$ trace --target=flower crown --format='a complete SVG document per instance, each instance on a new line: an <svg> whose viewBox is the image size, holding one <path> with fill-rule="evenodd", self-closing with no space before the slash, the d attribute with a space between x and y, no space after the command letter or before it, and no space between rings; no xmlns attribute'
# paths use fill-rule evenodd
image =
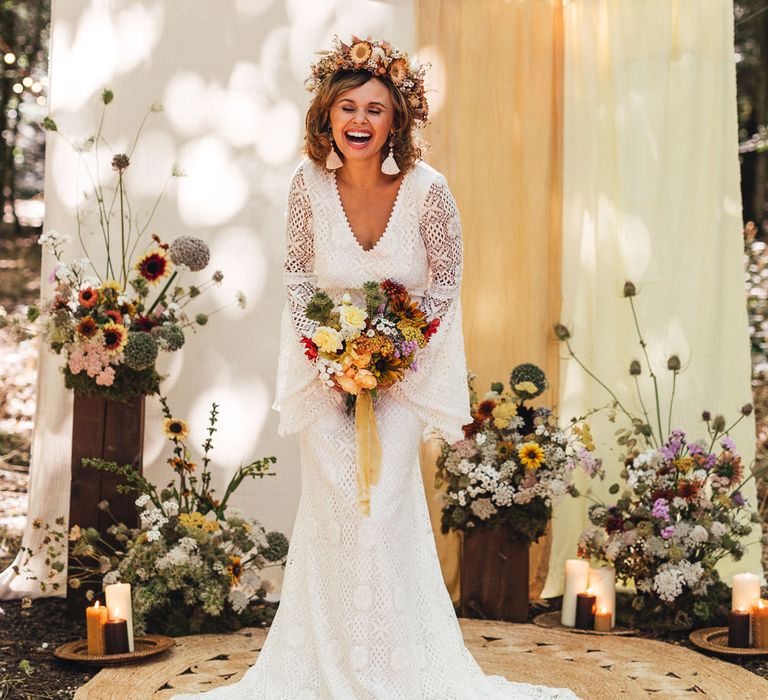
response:
<svg viewBox="0 0 768 700"><path fill-rule="evenodd" d="M404 95L418 126L425 125L428 117L428 106L425 95L424 78L427 65L411 66L406 52L393 47L386 41L373 41L370 36L363 40L353 35L350 45L341 42L338 36L334 36L333 49L317 52L322 57L311 65L311 75L305 82L306 88L315 93L326 80L340 70L369 71L373 76L389 79Z"/></svg>

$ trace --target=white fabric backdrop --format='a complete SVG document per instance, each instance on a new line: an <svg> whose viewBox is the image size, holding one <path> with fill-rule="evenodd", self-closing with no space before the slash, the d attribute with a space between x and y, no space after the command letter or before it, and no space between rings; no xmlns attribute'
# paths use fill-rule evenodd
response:
<svg viewBox="0 0 768 700"><path fill-rule="evenodd" d="M164 357L160 370L171 375L163 387L177 416L190 419L193 445L202 443L211 401L220 403L219 431L215 434L214 475L219 491L241 460L276 454L278 476L244 484L231 504L260 517L267 528L280 530L290 537L300 490L297 438L277 439L277 414L271 410L283 293L284 217L289 179L299 159L304 115L310 96L302 87L314 52L330 45L332 34L373 33L413 53L412 0L231 0L209 3L180 0L53 0L50 107L61 129L76 138L86 138L96 126L102 88L114 89L115 100L108 110L106 134L116 151L126 147L147 107L158 99L166 110L151 117L128 174L134 205L148 208L175 160L189 175L171 186L152 227L167 241L183 233L204 238L212 248L211 268L225 271L223 287L200 299L200 312L227 303L240 288L249 300L245 313L234 306L220 313L177 355ZM63 387L56 357L44 351L41 356L27 526L22 545L35 548L41 538L32 521L68 515L72 396ZM46 164L46 227L73 234L76 156L60 138L49 137ZM147 400L144 472L155 484L168 481L168 441L162 436L159 403ZM38 585L9 568L0 575L0 599L40 595ZM29 568L33 574L45 577L47 568L38 557ZM276 585L271 597L279 597L281 571L269 569ZM52 262L45 259L42 276L44 290ZM81 252L73 247L69 254L80 258Z"/></svg>
<svg viewBox="0 0 768 700"><path fill-rule="evenodd" d="M728 0L571 0L564 8L565 49L564 128L563 322L572 329L575 349L592 369L639 411L627 380L630 360L641 357L627 301L621 296L625 279L637 282L639 317L667 398L671 377L665 362L673 352L680 355L685 371L679 376L673 425L699 436L704 427L699 418L703 408L735 419L741 406L750 400L750 360L743 274L732 3ZM577 537L586 523L587 500L569 500L555 512L549 575L544 597L562 593L563 561L575 555ZM564 362L561 378L560 415L571 416L607 402L607 396L572 362ZM723 567L727 583L737 571L761 571L759 531L744 540L753 543L740 563ZM733 435L748 464L754 455L754 420L743 420ZM595 420L595 436L609 443L616 426ZM608 502L607 486L617 477L620 466L613 459L609 478L597 494ZM601 450L608 463L613 454L605 447ZM754 481L747 492L754 503Z"/></svg>

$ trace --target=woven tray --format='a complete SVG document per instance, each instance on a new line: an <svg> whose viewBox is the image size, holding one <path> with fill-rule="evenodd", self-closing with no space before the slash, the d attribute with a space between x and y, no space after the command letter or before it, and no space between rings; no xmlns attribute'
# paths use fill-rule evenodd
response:
<svg viewBox="0 0 768 700"><path fill-rule="evenodd" d="M87 640L78 640L66 643L56 648L54 654L58 659L96 666L110 666L137 662L164 652L174 645L174 638L160 635L147 635L134 637L134 652L105 655L88 655L87 650Z"/></svg>
<svg viewBox="0 0 768 700"><path fill-rule="evenodd" d="M543 627L576 633L603 636L624 636L636 634L636 630L616 625L612 630L605 632L593 630L587 630L566 626L561 624L561 611L554 611L541 614L537 616L533 619L533 624Z"/></svg>
<svg viewBox="0 0 768 700"><path fill-rule="evenodd" d="M689 638L692 644L703 650L714 652L722 655L735 656L764 656L768 655L768 649L728 647L728 627L714 627L696 630L690 633Z"/></svg>

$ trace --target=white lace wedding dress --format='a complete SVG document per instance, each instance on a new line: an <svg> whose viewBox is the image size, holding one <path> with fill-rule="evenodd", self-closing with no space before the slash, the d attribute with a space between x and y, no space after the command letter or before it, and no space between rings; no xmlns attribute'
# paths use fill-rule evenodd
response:
<svg viewBox="0 0 768 700"><path fill-rule="evenodd" d="M418 445L425 425L433 427L450 440L462 438L461 425L470 421L459 291L462 267L462 240L458 210L442 174L420 161L403 178L385 232L370 251L360 245L347 221L333 173L304 159L292 179L289 196L285 277L288 298L283 311L275 409L280 411L279 435L300 432L302 491L287 560L279 607L257 661L240 681L202 694L173 696L178 700L205 698L224 700L508 700L520 698L577 698L571 691L509 682L502 676L486 676L465 646L453 606L441 574L418 461ZM418 359L418 369L380 397L374 408L383 451L379 484L371 486L369 518L356 509L356 441L353 416L346 415L340 395L320 383L298 340L301 334L312 335L315 323L304 318L303 309L316 287L334 294L383 278L395 279L421 298L428 317L440 316L441 324Z"/></svg>

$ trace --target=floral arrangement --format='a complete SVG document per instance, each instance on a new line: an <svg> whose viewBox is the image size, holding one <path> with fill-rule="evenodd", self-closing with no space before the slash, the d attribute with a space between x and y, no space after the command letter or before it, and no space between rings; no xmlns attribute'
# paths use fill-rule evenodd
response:
<svg viewBox="0 0 768 700"><path fill-rule="evenodd" d="M186 441L190 430L186 421L173 417L163 396L163 430L173 445L173 454L167 461L176 476L160 491L131 466L95 459L83 460L83 465L120 474L126 483L117 487L120 493L136 492L140 523L137 529L115 521L105 534L73 524L68 531L62 529L63 517L54 526L46 529L51 580L64 569L68 538L71 544L68 583L73 589L86 585L106 585L119 581L131 583L134 620L137 633L152 632L175 635L228 630L268 620L273 611L263 601L272 584L261 575L264 568L284 564L289 542L281 532L267 532L257 519L243 515L236 509L228 506L228 500L245 478L275 475L267 469L277 460L270 456L238 467L221 498L214 497L209 466L219 406L213 404L199 472ZM108 501L102 501L98 507L111 515ZM98 594L92 587L84 595L90 601Z"/></svg>
<svg viewBox="0 0 768 700"><path fill-rule="evenodd" d="M683 431L675 430L661 447L650 447L628 458L626 469L626 488L614 506L594 504L589 509L590 526L581 534L578 555L606 561L615 567L618 578L626 585L633 580L640 594L634 598L633 607L638 613L653 606L652 599L657 599L677 612L690 606L693 617L705 621L715 616L717 600L711 596L720 586L715 564L726 555L739 561L745 548L738 538L751 533L751 511L740 491L744 483L744 466L733 442L720 416L713 418L705 411L704 417L709 435L708 440L688 441ZM689 615L677 615L677 623L687 625Z"/></svg>
<svg viewBox="0 0 768 700"><path fill-rule="evenodd" d="M729 426L722 415L701 414L707 430L706 438L689 438L684 431L671 428L676 381L683 365L677 355L669 356L666 367L672 374L672 387L667 417L662 414L658 379L651 365L634 306L637 289L631 281L625 284L624 295L629 301L653 392L655 411L648 412L639 383L644 367L638 358L629 363L629 374L635 383L642 415L634 415L609 387L583 364L570 345L570 331L560 323L554 330L576 362L613 397L610 421L623 414L630 425L617 430L617 440L621 451L623 487L615 482L609 492L619 496L614 504L594 503L589 509L590 524L580 536L579 555L610 563L623 584L635 584L637 592L631 599L630 624L645 627L687 628L696 620L710 623L719 613L719 607L727 598L727 588L720 580L714 565L725 556L741 559L746 546L738 539L752 532L751 523L759 520L740 491L749 480L759 475L755 469L745 480L745 466L729 433L741 421L752 414L752 404L742 406L739 417Z"/></svg>
<svg viewBox="0 0 768 700"><path fill-rule="evenodd" d="M411 67L407 53L391 46L387 41L376 42L369 36L366 40L353 36L349 44L340 41L339 36L334 36L333 50L317 52L323 57L312 64L310 77L304 82L307 89L314 92L331 75L341 70L366 70L376 77L388 78L405 96L417 122L423 125L428 121L428 107L425 95L424 81L426 66Z"/></svg>
<svg viewBox="0 0 768 700"><path fill-rule="evenodd" d="M576 493L573 483L573 470L579 465L592 477L602 475L601 462L591 454L594 449L588 424L575 422L566 430L560 430L551 410L545 407L532 408L525 403L542 394L548 385L545 373L535 365L527 363L518 366L511 371L509 391L501 382L492 383L491 390L478 400L474 387L474 375L470 375L471 411L474 421L464 427L465 438L452 444L443 442L437 462L436 489L446 485L441 531L504 528L513 536L527 542L534 542L544 533L554 505L568 493Z"/></svg>
<svg viewBox="0 0 768 700"><path fill-rule="evenodd" d="M82 212L78 203L76 222L78 240L87 257L66 262L63 249L72 236L54 231L45 232L38 241L54 255L57 262L49 281L54 284L53 297L27 309L26 322L40 323L42 336L54 353L66 355L67 362L63 369L66 386L84 393L96 393L112 399L126 399L135 395L157 393L160 378L154 366L160 351L176 351L185 344L185 329L204 326L213 312L189 314L187 305L212 285L221 283L224 274L216 270L206 282L184 285L179 284L184 271L200 272L208 266L211 255L207 244L198 238L187 235L178 236L168 245L156 234L146 235L164 190L164 186L147 217L141 221L135 216L126 191L125 176L147 116L163 108L153 104L141 125L129 153L112 154L111 167L117 182L111 191L99 179L100 147L109 147L102 133L105 109L113 100L112 91L104 90L102 117L97 132L83 143L69 142L82 158L85 151L94 151L95 166L85 166L92 183L92 192L85 200L95 202L99 233L85 230L93 212ZM90 252L95 237L106 259L103 268L97 267ZM43 126L50 132L60 133L54 120L46 118ZM175 165L166 181L184 174ZM245 297L239 292L235 299L242 308L245 304ZM25 331L22 322L16 322L17 330Z"/></svg>
<svg viewBox="0 0 768 700"><path fill-rule="evenodd" d="M389 279L380 283L371 281L364 283L362 290L363 304L354 304L350 293L345 293L338 304L324 291L317 291L307 305L306 316L319 324L311 338L304 335L301 339L307 356L316 365L321 381L329 387L338 387L345 393L348 411L354 407L356 398L361 391L368 390L375 397L378 390L388 388L401 379L407 370L418 370L416 352L425 346L439 326L439 319L427 320L426 316L402 285Z"/></svg>

